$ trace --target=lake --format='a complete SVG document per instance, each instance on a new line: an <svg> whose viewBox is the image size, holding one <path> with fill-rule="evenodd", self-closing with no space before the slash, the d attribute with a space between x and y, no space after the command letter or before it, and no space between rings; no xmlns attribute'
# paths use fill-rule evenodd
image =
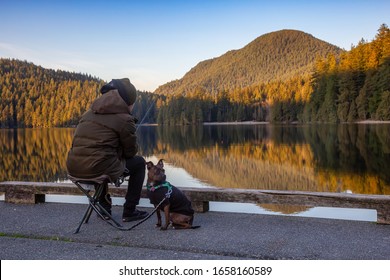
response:
<svg viewBox="0 0 390 280"><path fill-rule="evenodd" d="M318 192L345 192L349 193L390 195L390 124L287 125L253 124L225 124L221 125L177 126L140 126L137 133L140 149L139 154L156 163L159 158L165 159L167 178L173 184L179 187L211 187L280 190L292 190ZM52 128L48 129L0 129L0 140L2 152L0 160L0 181L33 181L68 182L65 161L73 138L74 128ZM298 206L224 204L213 204L215 210L257 213L320 216L327 212L330 217L363 220L374 220L372 210L360 211L356 209L339 210L322 208L310 208ZM339 215L343 211L346 218Z"/></svg>

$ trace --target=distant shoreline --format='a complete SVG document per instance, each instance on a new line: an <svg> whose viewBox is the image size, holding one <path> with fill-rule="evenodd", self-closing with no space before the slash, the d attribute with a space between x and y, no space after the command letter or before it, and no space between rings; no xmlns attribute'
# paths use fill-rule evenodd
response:
<svg viewBox="0 0 390 280"><path fill-rule="evenodd" d="M295 122L276 122L276 123L256 121L248 121L236 122L232 121L234 122L204 122L201 124L206 126L221 125L267 125L271 124L276 125L274 124L295 125L305 125L326 124L331 124L329 123L306 123L308 122L303 123L294 121ZM337 124L390 124L390 119L389 121L369 120L363 120L361 121L350 122L334 123ZM155 123L144 123L142 124L136 124L137 128L139 126L159 126L159 124ZM69 125L71 126L55 127L48 127L51 128L76 128L76 125ZM21 128L15 127L17 128L0 128L0 130L9 129L23 129L25 128ZM42 127L37 127L40 128ZM35 128L30 128L33 129Z"/></svg>
<svg viewBox="0 0 390 280"><path fill-rule="evenodd" d="M266 122L252 121L243 121L241 122L203 122L203 125L245 125L262 124L270 124L270 122Z"/></svg>
<svg viewBox="0 0 390 280"><path fill-rule="evenodd" d="M390 123L390 121L385 121L369 120L364 120L362 121L358 121L355 123L362 124L385 124Z"/></svg>
<svg viewBox="0 0 390 280"><path fill-rule="evenodd" d="M328 123L322 123L300 122L296 121L292 122L279 122L259 121L244 121L240 122L236 121L237 122L234 121L230 122L204 122L201 124L206 125L255 125L262 124L260 125L271 124L289 124L293 125L302 124L330 124ZM363 120L361 121L349 122L335 123L338 124L386 124L390 124L390 119L389 121L369 120Z"/></svg>
<svg viewBox="0 0 390 280"><path fill-rule="evenodd" d="M236 121L231 121L233 122L204 122L201 124L206 126L221 125L258 125L279 124L288 124L292 125L303 124L330 124L328 123L311 123L303 122L305 123L297 122L282 122L278 123L278 122L274 123L263 121L244 121L240 122ZM361 121L350 122L334 123L337 124L390 124L390 121L368 120L363 120ZM137 126L159 126L159 124L155 123L144 123Z"/></svg>
<svg viewBox="0 0 390 280"><path fill-rule="evenodd" d="M318 123L298 122L297 121L291 122L277 122L273 123L269 122L253 121L245 121L241 122L203 122L203 125L239 125L268 124L289 124L293 125L300 124L330 124L328 123ZM338 124L386 124L390 124L390 121L369 120L363 120L361 121L349 122L335 123Z"/></svg>

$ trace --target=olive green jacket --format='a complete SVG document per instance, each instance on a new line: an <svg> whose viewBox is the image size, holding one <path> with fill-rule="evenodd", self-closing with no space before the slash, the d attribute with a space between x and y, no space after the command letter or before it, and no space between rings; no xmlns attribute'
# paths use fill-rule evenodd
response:
<svg viewBox="0 0 390 280"><path fill-rule="evenodd" d="M129 108L123 100L115 88L104 94L93 102L91 109L86 112L82 117L76 129L73 140L71 149L68 153L67 162L67 169L69 174L74 177L90 179L102 175L108 175L113 183L124 172L125 166L125 159L135 156L139 148L136 142L136 134L135 119L130 113Z"/></svg>

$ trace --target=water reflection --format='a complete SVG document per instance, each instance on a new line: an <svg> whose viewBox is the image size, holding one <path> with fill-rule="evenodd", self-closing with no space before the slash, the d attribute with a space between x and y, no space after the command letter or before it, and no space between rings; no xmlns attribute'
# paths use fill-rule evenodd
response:
<svg viewBox="0 0 390 280"><path fill-rule="evenodd" d="M390 194L390 175L388 171L390 164L390 124L355 125L306 125L286 126L264 125L217 125L195 126L143 126L139 130L140 153L146 157L157 158L164 158L166 162L176 168L181 168L201 183L218 187L263 189L344 192L368 194ZM42 129L0 130L0 143L3 151L0 160L0 180L47 181L66 181L66 170L65 165L66 155L71 145L74 129L66 128ZM179 186L186 186L187 182L183 180L175 183ZM293 211L285 208L286 212Z"/></svg>
<svg viewBox="0 0 390 280"><path fill-rule="evenodd" d="M71 145L74 130L65 128L61 129L24 129L16 130L0 129L0 141L2 152L0 160L0 181L47 181L49 182L66 180L66 165L65 165L67 153Z"/></svg>
<svg viewBox="0 0 390 280"><path fill-rule="evenodd" d="M360 125L353 125L302 125L290 126L252 125L232 125L185 127L141 127L140 134L142 151L146 154L152 154L158 157L164 158L173 164L182 167L195 177L209 184L220 187L312 191L341 192L348 192L366 194L390 194L390 176L387 170L390 163L390 124Z"/></svg>

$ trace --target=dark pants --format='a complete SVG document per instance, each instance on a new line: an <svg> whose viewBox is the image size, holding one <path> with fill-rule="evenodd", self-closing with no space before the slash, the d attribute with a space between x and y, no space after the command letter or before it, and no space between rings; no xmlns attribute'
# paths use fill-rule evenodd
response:
<svg viewBox="0 0 390 280"><path fill-rule="evenodd" d="M131 214L139 203L142 189L145 176L145 159L140 156L135 156L126 160L126 168L128 172L125 172L124 175L126 177L130 176L128 182L128 187L125 199L123 214L123 216L127 216ZM111 206L111 200L108 194L108 186L106 186L103 191L99 199L100 204L110 212Z"/></svg>
<svg viewBox="0 0 390 280"><path fill-rule="evenodd" d="M128 175L130 175L128 183L128 188L127 193L125 198L124 209L123 215L129 214L134 211L136 207L139 203L142 189L145 176L145 159L140 156L135 156L126 160L126 167L128 171Z"/></svg>

